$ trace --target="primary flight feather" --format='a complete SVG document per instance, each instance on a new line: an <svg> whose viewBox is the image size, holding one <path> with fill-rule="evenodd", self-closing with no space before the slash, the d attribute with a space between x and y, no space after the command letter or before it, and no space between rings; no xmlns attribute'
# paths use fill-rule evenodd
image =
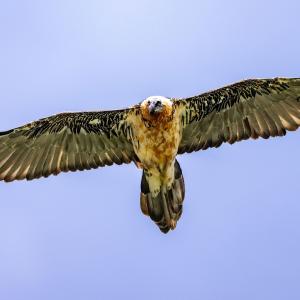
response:
<svg viewBox="0 0 300 300"><path fill-rule="evenodd" d="M9 181L27 179L29 180L69 171L85 170L108 165L134 162L138 167L143 169L140 200L143 213L149 216L159 227L161 231L165 233L174 228L182 213L182 206L185 192L182 171L176 158L177 154L207 149L211 147L218 147L225 142L232 143L251 138L266 138L285 135L287 130L294 131L300 126L300 78L276 78L247 80L193 97L181 99L171 99L160 96L149 97L137 105L123 110L73 113L64 113L39 120L5 132L0 132L0 180Z"/></svg>

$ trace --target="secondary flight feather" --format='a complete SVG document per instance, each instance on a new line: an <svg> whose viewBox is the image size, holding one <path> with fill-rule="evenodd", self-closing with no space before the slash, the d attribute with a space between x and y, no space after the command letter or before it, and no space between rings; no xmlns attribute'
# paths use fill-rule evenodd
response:
<svg viewBox="0 0 300 300"><path fill-rule="evenodd" d="M14 129L0 133L0 179L7 182L25 179L29 180L70 171L87 170L113 164L134 163L143 170L140 200L142 212L153 220L164 234L175 227L182 213L182 208L185 192L182 172L176 156L183 153L207 149L211 147L217 147L226 142L231 144L246 139L266 138L285 135L287 131L295 131L300 125L300 78L276 78L274 79L257 79L247 80L196 96L182 99L168 98L160 96L149 97L137 105L123 110L73 113L63 113L36 121Z"/></svg>

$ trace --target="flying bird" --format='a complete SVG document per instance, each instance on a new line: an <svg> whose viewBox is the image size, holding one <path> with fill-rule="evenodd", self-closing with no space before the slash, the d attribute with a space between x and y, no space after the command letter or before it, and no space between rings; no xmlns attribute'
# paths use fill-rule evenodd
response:
<svg viewBox="0 0 300 300"><path fill-rule="evenodd" d="M180 99L157 96L152 96L129 108L110 111L63 113L48 117L8 131L0 132L0 179L8 182L25 179L29 180L69 171L93 169L107 165L129 163L134 162L142 171L140 202L142 212L153 220L162 232L167 233L170 229L174 229L181 215L185 191L184 179L180 165L176 159L176 155L220 146L224 142L232 144L241 140L284 136L287 131L295 131L300 125L300 78L277 78L273 79L254 79L246 80L212 91L192 97Z"/></svg>

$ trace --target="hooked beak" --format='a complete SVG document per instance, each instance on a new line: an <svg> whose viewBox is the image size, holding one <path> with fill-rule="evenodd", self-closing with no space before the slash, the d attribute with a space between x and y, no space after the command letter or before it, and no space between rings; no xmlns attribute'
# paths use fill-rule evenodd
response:
<svg viewBox="0 0 300 300"><path fill-rule="evenodd" d="M149 104L148 109L150 115L154 115L154 114L162 111L163 106L161 102L160 101L158 102L153 102Z"/></svg>

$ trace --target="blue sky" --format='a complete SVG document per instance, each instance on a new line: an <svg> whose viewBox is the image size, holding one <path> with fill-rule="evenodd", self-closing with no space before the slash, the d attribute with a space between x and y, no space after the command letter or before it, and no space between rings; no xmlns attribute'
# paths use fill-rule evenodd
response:
<svg viewBox="0 0 300 300"><path fill-rule="evenodd" d="M75 299L203 299L207 300L234 299L299 299L300 251L299 151L300 131L282 138L244 142L179 157L186 183L186 196L183 215L175 231L167 235L161 234L154 224L140 213L139 200L141 172L131 165L109 167L91 171L66 174L32 182L0 183L0 299ZM1 109L0 130L6 130L39 118L63 111L95 110L125 107L136 103L150 95L181 97L189 96L247 78L284 76L289 77L300 77L299 1L216 1L154 1L120 1L64 0L42 1L0 0L0 97Z"/></svg>

